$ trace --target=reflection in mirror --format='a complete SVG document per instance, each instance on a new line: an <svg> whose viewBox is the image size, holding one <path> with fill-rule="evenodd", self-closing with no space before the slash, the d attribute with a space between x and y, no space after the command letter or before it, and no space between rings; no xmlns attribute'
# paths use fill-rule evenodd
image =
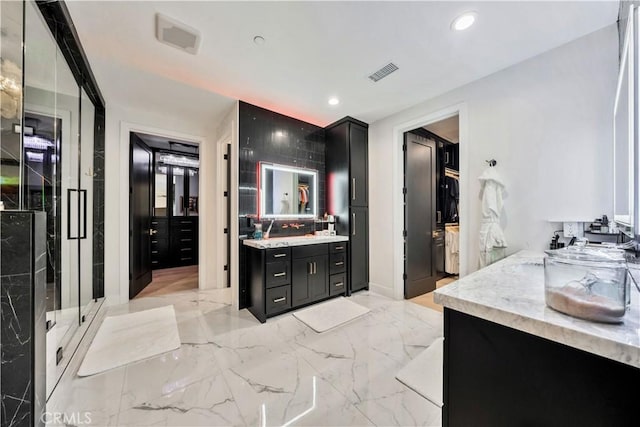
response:
<svg viewBox="0 0 640 427"><path fill-rule="evenodd" d="M155 177L154 194L155 201L154 204L154 216L167 216L167 181L168 167L166 166L156 165Z"/></svg>
<svg viewBox="0 0 640 427"><path fill-rule="evenodd" d="M627 31L620 64L620 68L614 110L614 220L622 232L633 237L633 220L634 182L633 177L634 143L634 64L633 51L634 47L633 36L633 20L630 19L627 26Z"/></svg>
<svg viewBox="0 0 640 427"><path fill-rule="evenodd" d="M317 214L317 170L311 170L260 162L260 185L259 202L261 218L315 218Z"/></svg>

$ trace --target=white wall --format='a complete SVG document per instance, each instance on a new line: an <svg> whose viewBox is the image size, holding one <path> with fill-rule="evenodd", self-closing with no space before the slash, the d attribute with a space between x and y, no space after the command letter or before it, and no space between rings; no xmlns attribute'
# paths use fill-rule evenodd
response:
<svg viewBox="0 0 640 427"><path fill-rule="evenodd" d="M218 287L218 269L223 267L216 262L207 261L218 259L218 247L223 239L222 230L216 226L215 219L219 216L218 188L214 183L219 161L216 146L216 120L206 121L194 119L188 115L170 114L152 110L132 109L111 104L107 101L106 114L105 145L105 296L109 304L128 302L129 244L128 235L129 205L128 207L129 129L200 143L200 237L199 241L200 273L200 288Z"/></svg>
<svg viewBox="0 0 640 427"><path fill-rule="evenodd" d="M522 249L546 250L556 224L550 224L546 219L564 217L594 218L603 214L611 215L612 197L612 117L618 62L617 26L613 25L570 43L371 124L369 129L370 199L370 282L374 289L399 297L398 290L402 290L402 263L395 248L401 248L402 237L395 230L402 230L402 206L397 206L402 185L402 158L397 141L398 127L418 118L434 115L439 111L458 104L465 111L461 116L461 205L465 205L467 244L460 250L465 251L466 265L461 266L461 271L473 272L478 266L478 233L480 218L480 188L477 178L486 166L485 160L495 158L507 187L504 226L510 254ZM389 163L389 159L396 159L392 167L375 167ZM389 246L390 237L395 243Z"/></svg>
<svg viewBox="0 0 640 427"><path fill-rule="evenodd" d="M222 158L226 148L224 144L231 144L231 148L227 166L231 168L230 175L229 192L230 214L230 236L231 240L230 251L230 285L232 289L232 304L234 308L238 309L239 283L239 263L238 256L239 252L238 203L238 189L239 183L238 179L239 139L239 102L235 101L233 105L221 120L216 132L218 144L218 151ZM222 184L226 178L222 173L227 171L221 166L218 170L219 193L222 194L223 190ZM224 266L226 254L223 248L219 253L219 264ZM225 216L220 214L218 228L222 230L225 226L223 222ZM220 283L223 283L222 278L223 271L219 271Z"/></svg>

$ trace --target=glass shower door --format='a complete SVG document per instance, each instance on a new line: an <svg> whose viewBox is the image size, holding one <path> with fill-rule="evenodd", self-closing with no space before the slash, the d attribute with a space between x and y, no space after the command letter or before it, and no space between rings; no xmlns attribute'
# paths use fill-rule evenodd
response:
<svg viewBox="0 0 640 427"><path fill-rule="evenodd" d="M81 95L80 155L80 185L79 189L80 201L80 230L79 234L80 254L80 292L81 322L91 309L93 297L93 189L94 169L93 165L94 143L94 131L95 109L93 104L83 89Z"/></svg>

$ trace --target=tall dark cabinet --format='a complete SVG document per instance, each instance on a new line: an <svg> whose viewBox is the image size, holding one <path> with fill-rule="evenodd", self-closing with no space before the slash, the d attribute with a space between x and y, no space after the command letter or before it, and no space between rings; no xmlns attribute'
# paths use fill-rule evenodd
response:
<svg viewBox="0 0 640 427"><path fill-rule="evenodd" d="M328 213L337 217L336 230L339 235L348 235L350 239L349 252L348 293L369 288L369 254L368 223L368 125L350 117L346 117L325 128L326 148L327 209Z"/></svg>

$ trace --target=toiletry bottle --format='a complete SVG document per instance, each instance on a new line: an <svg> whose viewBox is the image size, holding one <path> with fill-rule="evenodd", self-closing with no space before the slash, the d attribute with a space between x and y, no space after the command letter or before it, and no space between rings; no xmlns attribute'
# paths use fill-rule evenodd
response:
<svg viewBox="0 0 640 427"><path fill-rule="evenodd" d="M263 236L262 229L262 224L260 223L255 223L254 226L255 226L255 230L253 236L253 238L257 240L261 240Z"/></svg>

